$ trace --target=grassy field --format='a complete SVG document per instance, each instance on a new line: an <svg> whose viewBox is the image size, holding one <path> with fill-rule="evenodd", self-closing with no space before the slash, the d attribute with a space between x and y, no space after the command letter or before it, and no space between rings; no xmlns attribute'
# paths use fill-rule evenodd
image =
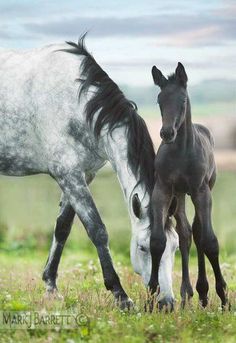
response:
<svg viewBox="0 0 236 343"><path fill-rule="evenodd" d="M82 341L97 342L202 342L235 342L236 332L236 234L235 213L236 175L232 173L220 173L213 193L213 218L214 226L220 242L222 270L228 284L232 311L221 312L219 300L214 292L214 279L209 265L207 265L210 284L210 305L204 310L199 308L196 291L191 304L183 311L179 306L180 302L179 291L181 276L180 256L177 252L174 274L174 289L176 297L176 309L172 314L158 313L145 313L144 306L146 291L139 278L132 270L129 259L130 223L120 189L114 174L107 168L98 175L91 188L99 210L109 232L111 249L117 271L126 290L135 303L135 309L129 313L121 311L114 306L110 293L105 290L95 249L88 239L81 224L77 219L64 251L59 271L58 285L64 300L44 298L44 286L41 280L41 275L46 259L58 206L60 195L58 187L50 178L43 176L23 178L0 178L0 310L50 311L79 313L89 318L89 327L66 330L56 327L52 329L22 330L2 330L0 325L0 342L65 342L69 343ZM191 251L191 281L195 286L197 274L195 246ZM188 202L188 213L191 220L193 213L192 206Z"/></svg>

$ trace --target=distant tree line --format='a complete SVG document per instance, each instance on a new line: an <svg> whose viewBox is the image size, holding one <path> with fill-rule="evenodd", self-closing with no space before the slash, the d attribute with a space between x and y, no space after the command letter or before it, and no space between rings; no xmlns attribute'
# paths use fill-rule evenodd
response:
<svg viewBox="0 0 236 343"><path fill-rule="evenodd" d="M191 101L194 103L198 103L227 102L236 102L236 80L218 79L213 80L205 80L198 84L193 86L189 85L189 93L191 97ZM141 87L129 86L125 85L120 87L124 92L126 96L137 103L139 107L142 106L149 106L157 101L157 92L156 87Z"/></svg>

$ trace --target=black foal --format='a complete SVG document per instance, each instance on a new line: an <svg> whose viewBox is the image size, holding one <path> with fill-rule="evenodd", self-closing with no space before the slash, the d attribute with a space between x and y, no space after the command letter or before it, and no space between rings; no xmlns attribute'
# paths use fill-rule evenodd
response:
<svg viewBox="0 0 236 343"><path fill-rule="evenodd" d="M224 307L227 303L226 290L226 284L222 275L219 263L219 247L217 239L213 231L211 219L211 210L212 206L211 191L216 179L216 170L213 152L213 139L208 129L201 125L192 124L190 102L187 91L187 75L182 64L178 63L175 73L166 79L154 65L152 72L154 83L160 87L161 91L158 96L158 101L162 117L162 127L160 133L162 141L155 160L155 185L152 198L152 205L154 225L151 240L152 262L152 273L149 285L152 291L158 286L158 271L160 260L166 244L165 225L168 215L170 206L177 200L176 210L174 214L177 224L176 229L179 235L179 243L182 259L182 281L181 290L182 304L184 307L186 296L191 297L193 292L189 278L188 263L192 232L198 255L198 278L196 287L201 304L205 307L208 302L207 292L209 287L206 274L204 254L209 259L214 272L216 283L216 291ZM191 228L185 213L185 198L186 194L190 195L195 208L195 216L191 233Z"/></svg>

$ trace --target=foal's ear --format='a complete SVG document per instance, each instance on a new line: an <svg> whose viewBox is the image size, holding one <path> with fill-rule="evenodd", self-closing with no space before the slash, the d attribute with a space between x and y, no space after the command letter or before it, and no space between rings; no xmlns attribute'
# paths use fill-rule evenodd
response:
<svg viewBox="0 0 236 343"><path fill-rule="evenodd" d="M155 84L157 85L161 88L163 88L167 82L167 79L165 78L160 70L155 67L157 66L153 66L152 69L152 73L153 79Z"/></svg>
<svg viewBox="0 0 236 343"><path fill-rule="evenodd" d="M178 63L177 67L175 71L176 78L181 85L186 88L188 79L184 66L179 62Z"/></svg>

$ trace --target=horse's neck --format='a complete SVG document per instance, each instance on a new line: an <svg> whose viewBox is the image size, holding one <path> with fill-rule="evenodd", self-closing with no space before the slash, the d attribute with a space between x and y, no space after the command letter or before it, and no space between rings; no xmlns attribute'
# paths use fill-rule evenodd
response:
<svg viewBox="0 0 236 343"><path fill-rule="evenodd" d="M193 144L193 126L191 118L191 107L189 98L187 98L187 105L185 119L183 123L179 129L177 135L176 143L178 144L179 148L181 148L182 151L190 148Z"/></svg>
<svg viewBox="0 0 236 343"><path fill-rule="evenodd" d="M109 134L104 137L104 150L105 148L107 158L111 164L117 176L121 186L122 190L127 201L128 201L137 183L137 181L132 172L129 166L127 150L128 147L127 144L126 130L122 127L115 129L112 133L112 135Z"/></svg>

